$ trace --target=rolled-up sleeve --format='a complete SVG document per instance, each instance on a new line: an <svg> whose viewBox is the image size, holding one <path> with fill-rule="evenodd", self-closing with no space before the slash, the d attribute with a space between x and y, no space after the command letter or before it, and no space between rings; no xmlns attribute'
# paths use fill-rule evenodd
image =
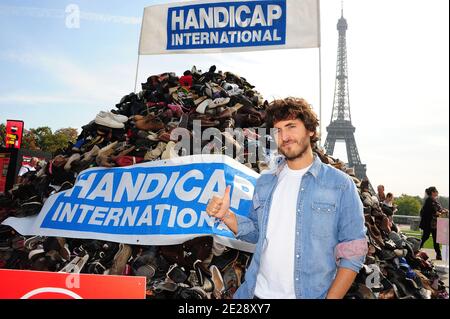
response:
<svg viewBox="0 0 450 319"><path fill-rule="evenodd" d="M238 232L236 236L237 239L254 244L256 244L258 239L259 233L257 210L260 204L257 193L255 192L250 210L248 217L236 214L237 221L238 227Z"/></svg>
<svg viewBox="0 0 450 319"><path fill-rule="evenodd" d="M356 186L352 180L348 178L341 200L338 225L338 244L335 249L336 261L339 268L347 268L358 273L363 266L368 249L366 234L366 228L364 224L364 220L363 205L360 199Z"/></svg>

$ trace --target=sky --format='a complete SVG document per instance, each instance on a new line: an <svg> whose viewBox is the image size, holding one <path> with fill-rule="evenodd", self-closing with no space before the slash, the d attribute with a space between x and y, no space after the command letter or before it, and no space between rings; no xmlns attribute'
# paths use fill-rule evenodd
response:
<svg viewBox="0 0 450 319"><path fill-rule="evenodd" d="M355 137L362 163L367 165L367 174L374 186L381 184L396 196L403 194L423 196L427 187L436 185L441 195L449 196L449 27L449 2L444 0L344 0L344 15L349 25L347 33L350 103L353 124L356 128ZM154 0L121 1L117 0L62 0L22 1L2 0L0 4L0 122L4 123L7 119L22 119L27 129L48 125L54 130L66 127L80 128L92 120L99 111L113 109L123 96L134 91L141 20L144 7L174 1ZM179 74L195 65L205 72L213 63L221 70L243 75L268 100L290 96L302 97L311 103L318 114L322 114L323 144L326 137L325 127L330 124L335 85L338 34L336 26L341 14L341 0L320 0L322 49L303 49L219 54L141 56L138 74L138 89L149 75L170 71ZM74 4L81 12L79 28L68 28L66 22ZM334 156L346 161L345 143L337 143ZM318 75L321 60L321 77Z"/></svg>

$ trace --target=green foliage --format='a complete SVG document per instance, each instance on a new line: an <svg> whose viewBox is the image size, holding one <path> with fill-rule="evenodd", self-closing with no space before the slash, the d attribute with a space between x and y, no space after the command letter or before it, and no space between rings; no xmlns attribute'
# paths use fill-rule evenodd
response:
<svg viewBox="0 0 450 319"><path fill-rule="evenodd" d="M37 145L36 146L37 141L36 140L36 136L32 131L26 130L25 130L23 135L22 142L22 148L32 150L37 150L39 149Z"/></svg>
<svg viewBox="0 0 450 319"><path fill-rule="evenodd" d="M73 128L65 128L57 130L53 133L50 127L39 127L25 132L23 140L23 148L38 150L49 152L53 154L62 149L66 148L70 142L74 143L78 135L77 130Z"/></svg>
<svg viewBox="0 0 450 319"><path fill-rule="evenodd" d="M396 199L395 198L395 203L398 207L398 212L397 210L396 215L418 216L420 215L420 210L422 206L422 202L420 198L416 196L417 197L410 196L403 194L402 196Z"/></svg>
<svg viewBox="0 0 450 319"><path fill-rule="evenodd" d="M439 196L438 200L444 208L449 209L449 197Z"/></svg>
<svg viewBox="0 0 450 319"><path fill-rule="evenodd" d="M6 125L2 123L0 123L0 147L5 147L6 145Z"/></svg>

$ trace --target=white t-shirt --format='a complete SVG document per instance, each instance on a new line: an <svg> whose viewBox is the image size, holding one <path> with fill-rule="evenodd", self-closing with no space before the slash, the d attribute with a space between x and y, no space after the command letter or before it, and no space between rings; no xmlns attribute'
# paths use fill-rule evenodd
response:
<svg viewBox="0 0 450 319"><path fill-rule="evenodd" d="M291 170L287 164L280 174L277 186L274 192L268 219L267 232L261 256L260 267L256 283L255 295L259 298L264 299L295 299L294 273L296 226L296 215L298 194L303 176L309 169L313 165L301 170Z"/></svg>

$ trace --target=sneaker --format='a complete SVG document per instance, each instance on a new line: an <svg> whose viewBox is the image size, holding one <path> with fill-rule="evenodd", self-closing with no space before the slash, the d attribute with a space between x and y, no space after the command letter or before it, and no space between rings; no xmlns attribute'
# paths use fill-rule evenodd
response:
<svg viewBox="0 0 450 319"><path fill-rule="evenodd" d="M214 93L213 89L209 83L205 83L204 92L205 95L212 99L214 94Z"/></svg>
<svg viewBox="0 0 450 319"><path fill-rule="evenodd" d="M175 283L180 284L181 284L187 281L188 277L184 268L185 267L181 267L176 264L172 265L166 275L168 279L169 279Z"/></svg>
<svg viewBox="0 0 450 319"><path fill-rule="evenodd" d="M102 144L104 141L104 137L100 136L96 136L95 138L91 138L87 143L82 146L81 150L82 152L86 152L89 148L90 149L95 146L98 145Z"/></svg>
<svg viewBox="0 0 450 319"><path fill-rule="evenodd" d="M80 273L86 264L89 258L88 254L85 255L81 257L77 256L60 270L59 272L66 273Z"/></svg>
<svg viewBox="0 0 450 319"><path fill-rule="evenodd" d="M163 152L161 156L161 160L168 160L174 158L179 157L175 150L176 144L175 142L171 141L167 144L165 151Z"/></svg>
<svg viewBox="0 0 450 319"><path fill-rule="evenodd" d="M212 101L209 102L208 107L212 109L222 106L226 105L230 102L230 98L217 98Z"/></svg>
<svg viewBox="0 0 450 319"><path fill-rule="evenodd" d="M206 99L206 100L199 104L196 110L197 113L204 114L206 113L206 111L210 104L211 103L214 101L210 99Z"/></svg>
<svg viewBox="0 0 450 319"><path fill-rule="evenodd" d="M95 252L93 256L93 261L87 264L87 272L93 274L105 274L106 270L111 267L114 257L119 249L119 244L110 242L104 242L100 249Z"/></svg>
<svg viewBox="0 0 450 319"><path fill-rule="evenodd" d="M240 89L238 85L236 84L232 84L225 82L222 83L222 88L226 91L229 96L234 96L245 93L244 92L244 90Z"/></svg>
<svg viewBox="0 0 450 319"><path fill-rule="evenodd" d="M110 112L105 112L101 111L99 114L104 117L108 116L114 120L120 123L126 123L129 119L128 117L123 115L117 114Z"/></svg>
<svg viewBox="0 0 450 319"><path fill-rule="evenodd" d="M152 150L147 152L145 155L144 160L149 161L154 161L160 158L162 154L166 148L167 144L163 142L160 142L157 146L157 147Z"/></svg>
<svg viewBox="0 0 450 319"><path fill-rule="evenodd" d="M96 116L95 121L96 124L104 126L115 129L123 129L125 126L123 122L120 122L107 112L101 112Z"/></svg>
<svg viewBox="0 0 450 319"><path fill-rule="evenodd" d="M46 238L47 237L39 236L34 236L25 240L24 247L25 245L25 249L31 251L37 249L39 245L42 245Z"/></svg>

